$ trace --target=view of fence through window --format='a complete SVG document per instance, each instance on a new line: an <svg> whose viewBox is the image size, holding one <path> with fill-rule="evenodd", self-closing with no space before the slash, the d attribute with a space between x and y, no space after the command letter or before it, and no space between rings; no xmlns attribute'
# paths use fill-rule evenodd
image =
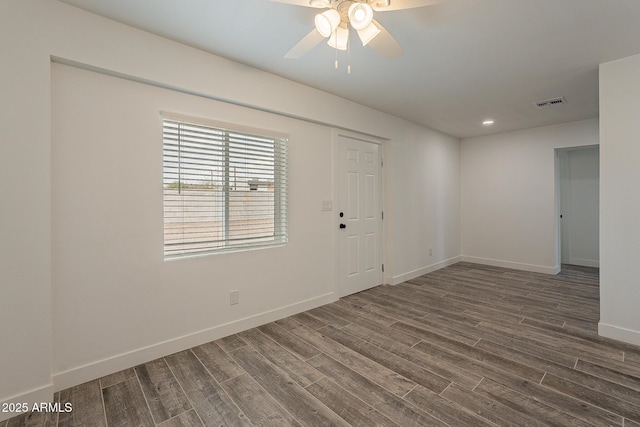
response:
<svg viewBox="0 0 640 427"><path fill-rule="evenodd" d="M263 136L198 124L169 119L165 117L163 123L164 248L165 258L174 256L286 243L286 139Z"/></svg>

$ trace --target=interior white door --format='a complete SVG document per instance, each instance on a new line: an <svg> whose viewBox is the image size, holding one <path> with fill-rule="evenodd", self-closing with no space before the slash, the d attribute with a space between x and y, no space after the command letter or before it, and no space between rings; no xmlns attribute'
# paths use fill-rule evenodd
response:
<svg viewBox="0 0 640 427"><path fill-rule="evenodd" d="M338 139L337 186L337 206L339 242L338 264L339 276L339 293L341 297L368 289L382 283L382 265L381 236L382 232L381 191L381 164L378 144L340 135Z"/></svg>

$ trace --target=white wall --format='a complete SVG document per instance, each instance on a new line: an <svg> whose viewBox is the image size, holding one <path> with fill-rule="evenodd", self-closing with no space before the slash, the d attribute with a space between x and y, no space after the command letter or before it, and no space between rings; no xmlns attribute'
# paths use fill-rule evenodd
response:
<svg viewBox="0 0 640 427"><path fill-rule="evenodd" d="M335 298L332 277L333 246L321 236L334 232L330 214L320 212L321 200L332 200L330 142L331 125L389 139L385 146L386 252L387 281L410 276L454 261L460 252L459 227L458 140L319 91L96 16L53 0L4 0L0 2L0 53L5 59L0 70L0 182L2 198L0 229L0 266L3 296L0 300L0 401L41 401L51 397L52 389L61 389L166 353ZM61 93L62 85L84 83L85 77L106 79L105 72L204 97L196 103L149 92L139 99L156 108L166 99L195 112L214 112L229 119L269 128L271 124L292 134L292 176L294 201L291 210L291 247L279 250L198 258L181 263L157 263L163 257L158 217L147 217L154 203L161 212L160 186L155 183L162 167L144 128L132 138L121 131L134 129L127 115L115 116L120 126L106 135L90 134L98 112L114 112L86 110L87 120L71 128L58 126L70 122L74 103L88 101L91 93ZM119 183L135 191L105 187L106 164L123 174ZM225 305L230 281L241 290L242 303L233 310ZM75 68L62 76L50 58L103 72L95 75ZM323 271L311 280L300 281L300 270ZM84 203L63 188L67 183L88 199ZM108 106L119 102L118 91L105 94ZM116 230L104 230L96 225L114 221L121 226ZM108 192L104 200L90 193L94 185ZM127 147L129 156L117 157L114 150ZM78 173L87 172L87 182L75 182ZM52 111L51 92L62 107ZM120 254L113 250L125 240L127 245ZM434 247L433 257L423 255L426 247ZM416 203L417 197L433 197L429 202ZM136 207L124 215L122 209L128 205ZM279 113L272 117L255 109ZM78 146L78 138L93 138ZM319 237L312 249L309 241Z"/></svg>
<svg viewBox="0 0 640 427"><path fill-rule="evenodd" d="M394 187L390 192L390 198L387 209L390 213L390 222L393 233L390 240L392 258L389 263L393 268L393 275L387 283L396 284L459 261L460 249L460 169L459 161L460 153L459 145L450 143L445 139L438 138L436 133L416 132L420 129L415 124L407 127L406 135L401 142L393 143L393 151L392 162L385 162Z"/></svg>
<svg viewBox="0 0 640 427"><path fill-rule="evenodd" d="M230 333L250 325L264 323L264 313L281 308L280 316L313 307L333 299L333 285L327 272L331 270L331 213L321 212L321 200L332 199L332 172L331 129L322 126L59 64L52 64L52 122L53 340L54 346L53 371L63 384L66 377L75 378L77 368L98 362L104 366L116 366L120 357L133 349L149 348L138 355L140 359L170 350L164 341L173 338L175 349ZM280 248L170 261L163 261L162 156L160 111L170 111L289 134L289 244ZM241 302L232 308L229 303L229 291L240 290ZM246 319L242 324L221 326L231 319ZM104 358L117 358L105 364Z"/></svg>
<svg viewBox="0 0 640 427"><path fill-rule="evenodd" d="M563 264L568 264L592 267L599 267L599 146L591 146L558 150L560 165L560 204L562 217L561 221L561 259Z"/></svg>
<svg viewBox="0 0 640 427"><path fill-rule="evenodd" d="M598 144L598 119L592 119L577 122L461 140L461 227L463 260L513 268L554 274L558 271L556 245L555 148L592 145Z"/></svg>
<svg viewBox="0 0 640 427"><path fill-rule="evenodd" d="M1 1L0 6L0 52L2 59L0 70L0 317L0 403L6 400L23 401L40 401L50 396L52 391L50 376L51 341L50 238L50 173L49 122L49 59L47 55L34 55L30 48L41 51L40 37L34 37L46 21L41 15L35 2ZM0 420L12 414L0 413Z"/></svg>
<svg viewBox="0 0 640 427"><path fill-rule="evenodd" d="M640 193L637 186L640 182L640 122L638 115L640 108L640 55L630 57L600 65L600 193L601 197L600 212L600 292L601 314L599 333L606 336L623 340L640 345L640 317L637 312L640 305Z"/></svg>

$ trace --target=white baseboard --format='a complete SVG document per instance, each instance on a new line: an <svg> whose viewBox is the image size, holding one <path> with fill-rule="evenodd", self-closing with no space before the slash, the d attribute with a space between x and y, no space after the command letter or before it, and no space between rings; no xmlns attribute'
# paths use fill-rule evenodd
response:
<svg viewBox="0 0 640 427"><path fill-rule="evenodd" d="M467 262L480 264L526 271L548 274L554 275L559 273L561 268L560 266L551 267L543 266L499 260L470 256L462 256L461 259L463 262Z"/></svg>
<svg viewBox="0 0 640 427"><path fill-rule="evenodd" d="M0 403L0 408L4 408L6 404L12 403L17 404L22 404L26 403L30 410L34 404L49 402L53 402L53 397L54 389L53 384L48 384L41 387L27 391L27 392L4 399ZM6 412L0 411L0 422L13 417L20 415L22 412Z"/></svg>
<svg viewBox="0 0 640 427"><path fill-rule="evenodd" d="M52 376L55 392L89 381L178 352L246 330L336 301L336 294L332 292L320 296L223 324L152 345L90 363L61 372L56 373Z"/></svg>
<svg viewBox="0 0 640 427"><path fill-rule="evenodd" d="M390 284L396 285L415 278L446 267L454 264L461 261L461 257L457 256L444 261L440 262L411 271L400 275L394 276L390 279Z"/></svg>
<svg viewBox="0 0 640 427"><path fill-rule="evenodd" d="M640 346L640 331L637 331L599 322L598 327L598 332L601 336L621 341L627 342L627 343Z"/></svg>

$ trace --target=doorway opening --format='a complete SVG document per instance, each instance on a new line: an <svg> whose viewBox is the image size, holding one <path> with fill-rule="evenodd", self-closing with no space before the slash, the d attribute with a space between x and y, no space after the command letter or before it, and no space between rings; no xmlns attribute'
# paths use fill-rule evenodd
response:
<svg viewBox="0 0 640 427"><path fill-rule="evenodd" d="M563 269L577 271L581 268L593 270L599 268L599 146L587 146L556 149L556 263L558 270Z"/></svg>

